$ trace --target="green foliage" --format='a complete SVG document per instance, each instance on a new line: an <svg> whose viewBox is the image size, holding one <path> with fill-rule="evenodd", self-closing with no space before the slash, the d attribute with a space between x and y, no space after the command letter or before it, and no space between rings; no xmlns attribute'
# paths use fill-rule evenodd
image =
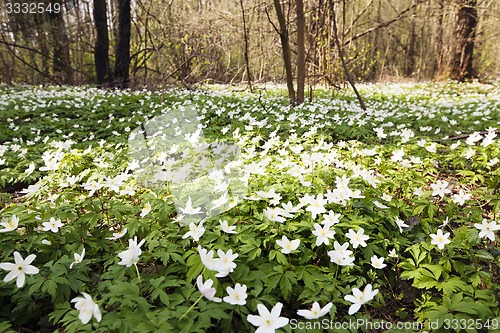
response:
<svg viewBox="0 0 500 333"><path fill-rule="evenodd" d="M37 254L32 264L40 270L37 274L27 274L24 287L16 288L16 281L0 282L0 332L25 328L42 331L89 332L245 332L254 331L246 316L257 313L257 304L263 304L269 309L279 302L283 303L282 317L306 321L296 311L310 308L313 302L334 304L325 317L336 322L360 319L373 320L418 321L437 333L453 330L454 323L474 323L461 331L479 333L478 323L495 331L493 320L499 318L500 286L498 280L500 253L497 240L489 240L476 225L497 220L500 205L498 156L500 152L498 137L488 145L441 138L485 129L499 125L498 88L471 86L471 93L458 97L451 94L457 87L453 84L442 86L397 87L363 87L371 110L362 114L349 98L331 101L323 99L291 109L281 99L239 93L169 91L162 105L159 95L146 92L106 92L94 89L14 90L1 100L9 100L2 121L12 124L2 135L0 185L3 189L1 219L6 223L18 216L20 222L16 230L0 233L0 263L14 262L15 250L24 257ZM207 141L225 140L238 143L242 147L241 164L260 170L248 175L249 194L230 210L204 220L205 231L198 241L185 236L190 227L181 225L168 183L156 188L140 186L132 173L126 141L131 128L170 109L190 105L199 108ZM213 302L202 296L195 283L200 274L204 281L212 278L217 297L223 298L236 283L247 285L246 305ZM236 252L235 267L227 276L219 277L202 262L199 249ZM102 312L102 321L93 318L84 326L72 299L88 293ZM344 297L370 284L380 292L354 315L347 314L351 305ZM322 223L330 212L340 214L330 228L336 233L328 244L317 244L313 225ZM137 265L121 266L118 255L128 249L128 239L144 240ZM330 259L335 242L348 244L354 258L353 266L339 266ZM294 211L281 223L273 219L265 210L284 207L289 202ZM323 212L314 218L308 197L329 197ZM298 248L286 254L278 243L284 237L301 240ZM331 193L340 188L343 178L352 193L344 202ZM363 229L367 244L354 247L349 233ZM43 228L52 218L64 224L55 232ZM443 247L433 241L438 229L447 235ZM235 228L235 234L225 233L219 225L222 219ZM447 182L442 196L434 192L440 180ZM372 257L384 258L385 267L375 268ZM261 194L272 190L280 195L278 199ZM16 116L23 105L32 111ZM460 203L460 193L471 195ZM53 158L57 166L46 169ZM31 173L26 172L32 162L35 166ZM32 184L28 193L18 193ZM127 230L123 238L114 234ZM86 250L82 261L76 257ZM144 214L146 203L152 208Z"/></svg>

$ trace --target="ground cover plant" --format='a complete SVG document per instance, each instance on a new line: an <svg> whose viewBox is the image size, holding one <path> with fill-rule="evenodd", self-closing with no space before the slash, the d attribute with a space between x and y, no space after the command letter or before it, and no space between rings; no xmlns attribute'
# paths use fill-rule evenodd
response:
<svg viewBox="0 0 500 333"><path fill-rule="evenodd" d="M371 326L320 326L326 323L385 323L387 331L412 332L500 332L499 246L500 174L500 89L498 85L452 84L379 84L360 87L369 109L362 111L349 91L318 91L313 100L291 109L279 87L250 94L213 88L202 91L108 91L91 88L1 88L0 182L2 206L0 226L0 332L220 332L329 331L338 332L375 331ZM147 146L155 145L154 153L135 158L128 142L142 133ZM224 149L233 145L239 150L227 164L211 155L202 160L204 148L227 158ZM195 109L194 126L178 126L186 119L164 116ZM181 139L174 146L161 133L169 127ZM206 176L195 176L195 163L203 160L209 171ZM163 120L155 135L144 135L157 119ZM233 191L235 179L246 187L244 192ZM397 322L422 323L397 330ZM176 178L188 189L179 195ZM176 170L180 160L189 161Z"/></svg>

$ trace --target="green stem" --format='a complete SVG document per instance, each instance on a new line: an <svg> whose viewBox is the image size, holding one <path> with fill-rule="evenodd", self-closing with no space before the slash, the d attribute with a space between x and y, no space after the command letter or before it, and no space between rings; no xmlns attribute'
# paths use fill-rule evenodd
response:
<svg viewBox="0 0 500 333"><path fill-rule="evenodd" d="M134 264L137 274L139 282L139 285L141 285L141 280L139 271L137 266L135 262Z"/></svg>
<svg viewBox="0 0 500 333"><path fill-rule="evenodd" d="M194 307L202 298L203 297L203 293L184 314L180 317L179 321L183 319Z"/></svg>

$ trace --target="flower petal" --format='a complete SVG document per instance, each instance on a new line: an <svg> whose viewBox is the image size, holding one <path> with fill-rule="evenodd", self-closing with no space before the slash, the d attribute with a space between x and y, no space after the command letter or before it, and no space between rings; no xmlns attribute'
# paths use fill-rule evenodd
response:
<svg viewBox="0 0 500 333"><path fill-rule="evenodd" d="M22 288L24 286L25 280L25 276L24 272L19 272L17 277L16 284L18 288Z"/></svg>
<svg viewBox="0 0 500 333"><path fill-rule="evenodd" d="M358 303L354 303L356 304L351 305L348 311L348 314L351 315L352 315L359 311L359 310L361 306L362 305Z"/></svg>
<svg viewBox="0 0 500 333"><path fill-rule="evenodd" d="M34 254L30 254L32 255L27 256L25 260L24 259L24 264L26 265L30 265L36 257L36 255Z"/></svg>

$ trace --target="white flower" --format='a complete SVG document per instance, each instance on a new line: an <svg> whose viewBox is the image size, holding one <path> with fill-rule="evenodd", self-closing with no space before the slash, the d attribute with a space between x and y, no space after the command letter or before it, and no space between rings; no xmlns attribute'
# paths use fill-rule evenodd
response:
<svg viewBox="0 0 500 333"><path fill-rule="evenodd" d="M348 315L352 315L359 311L360 307L364 304L372 300L378 292L378 288L372 291L372 284L367 284L363 292L357 288L353 288L352 291L353 295L345 295L344 299L352 303L348 311Z"/></svg>
<svg viewBox="0 0 500 333"><path fill-rule="evenodd" d="M285 222L287 220L281 215L283 212L283 210L281 208L277 207L275 208L268 208L264 210L264 216L269 220L281 223Z"/></svg>
<svg viewBox="0 0 500 333"><path fill-rule="evenodd" d="M194 241L199 241L200 237L204 234L205 230L204 226L203 225L204 221L203 220L198 224L194 224L196 223L192 222L188 225L190 230L181 237L184 239L190 237L192 237Z"/></svg>
<svg viewBox="0 0 500 333"><path fill-rule="evenodd" d="M460 205L464 205L466 201L470 199L472 195L468 193L466 193L461 189L458 194L454 194L453 197L453 202L458 204Z"/></svg>
<svg viewBox="0 0 500 333"><path fill-rule="evenodd" d="M319 318L323 316L329 312L333 305L331 302L327 303L323 308L321 308L318 302L314 302L311 309L303 310L299 310L298 309L297 314L307 319L315 319Z"/></svg>
<svg viewBox="0 0 500 333"><path fill-rule="evenodd" d="M149 214L152 208L150 203L148 203L150 202L146 203L141 211L140 217L142 218L146 216L148 214Z"/></svg>
<svg viewBox="0 0 500 333"><path fill-rule="evenodd" d="M217 269L217 263L214 258L213 259L214 254L213 250L208 251L200 246L198 246L198 250L200 257L201 260L204 265L208 270L212 270L216 271Z"/></svg>
<svg viewBox="0 0 500 333"><path fill-rule="evenodd" d="M127 233L128 229L126 228L123 229L123 230L119 232L115 232L113 233L113 237L109 237L105 239L112 240L116 240L121 238Z"/></svg>
<svg viewBox="0 0 500 333"><path fill-rule="evenodd" d="M430 144L430 145L425 147L425 148L428 152L435 153L437 152L437 143L433 142L431 143Z"/></svg>
<svg viewBox="0 0 500 333"><path fill-rule="evenodd" d="M217 297L215 297L216 289L212 287L214 281L211 279L209 279L204 282L203 283L203 279L202 275L199 275L197 279L197 286L199 290L203 295L205 297L209 300L213 301L214 302L221 302L222 300L221 298Z"/></svg>
<svg viewBox="0 0 500 333"><path fill-rule="evenodd" d="M212 201L212 205L213 205L211 209L215 209L220 207L226 204L229 200L226 196L226 194L225 192L222 196L217 199Z"/></svg>
<svg viewBox="0 0 500 333"><path fill-rule="evenodd" d="M19 218L15 215L12 215L10 221L6 222L1 222L0 225L4 227L3 229L0 229L0 233L8 232L13 231L18 227Z"/></svg>
<svg viewBox="0 0 500 333"><path fill-rule="evenodd" d="M221 230L227 233L231 234L235 234L238 232L234 231L236 228L236 226L229 226L227 221L225 220L219 220Z"/></svg>
<svg viewBox="0 0 500 333"><path fill-rule="evenodd" d="M32 174L36 167L34 163L32 162L31 162L28 167L29 168L24 171L26 175L26 177L30 176Z"/></svg>
<svg viewBox="0 0 500 333"><path fill-rule="evenodd" d="M120 192L120 188L123 184L123 177L122 175L118 175L112 178L110 177L106 177L106 181L105 184L109 189L110 190L115 192L118 193Z"/></svg>
<svg viewBox="0 0 500 333"><path fill-rule="evenodd" d="M280 317L281 311L283 304L279 302L269 311L263 304L258 304L257 307L259 315L248 315L247 318L248 322L259 328L254 333L274 333L276 329L283 327L287 325L290 319L284 317Z"/></svg>
<svg viewBox="0 0 500 333"><path fill-rule="evenodd" d="M381 209L385 209L389 208L389 207L383 204L376 200L374 200L373 203L375 206Z"/></svg>
<svg viewBox="0 0 500 333"><path fill-rule="evenodd" d="M334 250L328 252L327 254L330 256L330 260L340 266L353 266L353 261L354 263L355 258L351 256L353 252L349 250L348 249L349 244L350 243L346 242L342 245L340 245L336 240L334 243Z"/></svg>
<svg viewBox="0 0 500 333"><path fill-rule="evenodd" d="M15 263L0 263L0 269L10 271L4 278L4 282L8 282L16 278L16 284L18 288L23 288L25 281L25 274L37 274L39 271L39 269L31 265L30 265L37 256L33 254L27 256L25 260L22 258L19 252L15 251L14 254Z"/></svg>
<svg viewBox="0 0 500 333"><path fill-rule="evenodd" d="M449 222L449 217L446 217L446 218L443 222L439 227L439 228L443 228L448 225L450 221Z"/></svg>
<svg viewBox="0 0 500 333"><path fill-rule="evenodd" d="M297 213L298 211L298 206L294 206L290 201L287 203L282 203L282 211L281 215L284 217L291 218L293 218L293 213Z"/></svg>
<svg viewBox="0 0 500 333"><path fill-rule="evenodd" d="M285 254L288 254L297 249L300 244L300 239L296 239L291 241L285 236L283 236L281 240L277 240L276 243L278 245L283 248L282 249L281 252Z"/></svg>
<svg viewBox="0 0 500 333"><path fill-rule="evenodd" d="M313 220L318 215L326 212L324 205L328 203L328 199L323 199L323 195L322 194L318 194L316 198L312 198L312 199L309 205L305 210L311 212Z"/></svg>
<svg viewBox="0 0 500 333"><path fill-rule="evenodd" d="M487 165L491 167L492 166L493 166L500 162L499 158L496 157L492 159L487 162Z"/></svg>
<svg viewBox="0 0 500 333"><path fill-rule="evenodd" d="M461 142L459 139L458 141L450 146L451 151L452 150L455 150L459 145L460 147Z"/></svg>
<svg viewBox="0 0 500 333"><path fill-rule="evenodd" d="M75 253L74 254L74 258L75 260L71 263L69 268L72 269L73 266L78 263L82 262L83 259L85 254L85 249L84 247L81 254Z"/></svg>
<svg viewBox="0 0 500 333"><path fill-rule="evenodd" d="M230 249L226 252L223 251L219 249L217 252L219 258L214 259L215 268L219 272L214 276L219 277L225 277L235 269L237 265L233 262L238 256L238 254L233 254L232 249Z"/></svg>
<svg viewBox="0 0 500 333"><path fill-rule="evenodd" d="M200 207L194 208L192 206L192 202L191 197L189 197L187 202L185 208L180 208L181 212L188 215L193 215L203 213Z"/></svg>
<svg viewBox="0 0 500 333"><path fill-rule="evenodd" d="M467 145L471 145L471 146L482 139L482 135L478 132L473 132L475 133L470 134L468 138L467 138L465 142Z"/></svg>
<svg viewBox="0 0 500 333"><path fill-rule="evenodd" d="M326 224L333 225L339 223L342 216L342 214L338 213L336 213L332 210L331 210L327 213L329 214L324 214L322 215L324 219L321 223L322 224Z"/></svg>
<svg viewBox="0 0 500 333"><path fill-rule="evenodd" d="M392 161L394 162L401 161L405 153L404 150L400 149L398 150L393 151L391 158L391 162Z"/></svg>
<svg viewBox="0 0 500 333"><path fill-rule="evenodd" d="M63 226L63 222L62 224L61 220L57 220L53 217L51 217L49 222L44 222L41 224L45 227L43 227L43 231L52 231L53 233L57 233L59 228Z"/></svg>
<svg viewBox="0 0 500 333"><path fill-rule="evenodd" d="M483 143L482 141L481 146L486 147L492 144L494 141L496 137L496 135L495 131L489 131L487 135L484 138Z"/></svg>
<svg viewBox="0 0 500 333"><path fill-rule="evenodd" d="M451 190L447 188L449 184L449 182L448 181L438 180L436 184L432 184L430 185L433 190L432 195L434 196L439 195L442 199L446 193L447 194L451 193Z"/></svg>
<svg viewBox="0 0 500 333"><path fill-rule="evenodd" d="M100 183L96 181L92 181L83 184L84 189L89 191L88 197L89 196L93 196L95 192L103 188L104 184Z"/></svg>
<svg viewBox="0 0 500 333"><path fill-rule="evenodd" d="M464 155L466 159L471 159L476 153L476 151L474 150L475 149L471 147L466 150Z"/></svg>
<svg viewBox="0 0 500 333"><path fill-rule="evenodd" d="M448 232L444 234L443 233L441 229L438 229L436 234L430 234L430 236L432 239L431 244L437 245L438 249L442 250L443 248L444 250L445 245L449 244L451 241L448 239L450 235L450 233Z"/></svg>
<svg viewBox="0 0 500 333"><path fill-rule="evenodd" d="M379 269L381 269L387 266L384 262L384 258L383 257L379 258L375 255L374 254L371 258L371 264L374 268Z"/></svg>
<svg viewBox="0 0 500 333"><path fill-rule="evenodd" d="M405 222L398 217L395 217L395 221L399 229L399 230L401 234L403 232L403 228L408 228L409 226L409 225L405 223Z"/></svg>
<svg viewBox="0 0 500 333"><path fill-rule="evenodd" d="M497 221L492 221L488 223L487 219L483 219L481 224L477 223L473 225L479 230L480 230L479 237L482 238L486 237L493 241L495 240L495 231L496 231L500 230L500 225L495 222Z"/></svg>
<svg viewBox="0 0 500 333"><path fill-rule="evenodd" d="M51 157L41 157L44 159L45 165L45 166L39 168L40 171L53 171L58 170L58 168L60 163L57 158L58 157L49 158Z"/></svg>
<svg viewBox="0 0 500 333"><path fill-rule="evenodd" d="M388 194L384 193L381 197L382 200L389 202L392 200L392 196Z"/></svg>
<svg viewBox="0 0 500 333"><path fill-rule="evenodd" d="M224 302L226 302L233 305L244 305L246 304L247 292L246 294L247 286L245 285L241 285L237 283L234 288L228 287L227 286L226 290L228 294L229 295L223 298Z"/></svg>
<svg viewBox="0 0 500 333"><path fill-rule="evenodd" d="M312 234L316 236L316 246L318 246L322 244L328 245L329 243L329 239L333 239L335 234L335 231L330 229L330 225L323 225L323 226L315 222L314 227L315 231L312 231Z"/></svg>
<svg viewBox="0 0 500 333"><path fill-rule="evenodd" d="M101 313L97 304L92 300L91 296L86 293L81 292L84 297L76 297L70 301L75 303L75 307L79 312L79 318L83 324L87 324L91 319L93 315L99 323L102 318Z"/></svg>
<svg viewBox="0 0 500 333"><path fill-rule="evenodd" d="M388 256L393 258L397 258L398 256L398 254L397 254L395 249L393 249L389 251Z"/></svg>
<svg viewBox="0 0 500 333"><path fill-rule="evenodd" d="M272 188L267 192L261 191L257 191L256 194L257 195L264 198L271 199L272 203L277 204L278 204L281 199L281 196L278 192L277 194L274 188Z"/></svg>
<svg viewBox="0 0 500 333"><path fill-rule="evenodd" d="M366 242L369 238L369 236L365 235L364 234L364 230L365 229L361 228L356 232L355 233L353 229L349 229L348 234L347 232L346 237L350 239L350 243L351 243L354 249L356 249L360 244L363 248L367 246Z"/></svg>
<svg viewBox="0 0 500 333"><path fill-rule="evenodd" d="M33 195L39 191L41 189L42 185L41 183L38 183L34 185L29 185L28 188L25 188L18 193L25 194L26 197L29 197Z"/></svg>
<svg viewBox="0 0 500 333"><path fill-rule="evenodd" d="M139 260L139 256L141 255L142 251L140 248L144 243L145 242L144 238L138 245L137 242L137 236L135 236L134 239L129 239L129 249L125 251L119 252L118 257L122 260L117 264L122 265L126 265L124 266L129 267L132 265L136 264Z"/></svg>
<svg viewBox="0 0 500 333"><path fill-rule="evenodd" d="M424 192L421 187L416 188L414 189L413 193L415 196L420 197L424 195Z"/></svg>

